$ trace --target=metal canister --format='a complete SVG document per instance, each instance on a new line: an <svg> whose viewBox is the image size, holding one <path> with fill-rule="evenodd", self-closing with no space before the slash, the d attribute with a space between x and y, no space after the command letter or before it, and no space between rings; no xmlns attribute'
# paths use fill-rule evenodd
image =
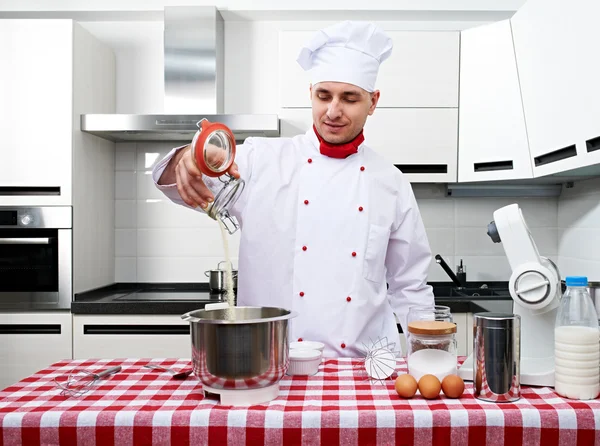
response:
<svg viewBox="0 0 600 446"><path fill-rule="evenodd" d="M474 393L475 397L485 401L498 402L510 402L520 399L520 338L521 320L519 315L499 313L475 313L474 318L474 356L473 381L475 385Z"/></svg>

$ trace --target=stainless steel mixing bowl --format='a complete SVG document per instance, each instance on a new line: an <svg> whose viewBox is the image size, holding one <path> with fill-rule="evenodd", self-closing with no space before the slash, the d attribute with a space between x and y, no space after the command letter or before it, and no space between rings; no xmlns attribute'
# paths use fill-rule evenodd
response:
<svg viewBox="0 0 600 446"><path fill-rule="evenodd" d="M209 310L196 310L183 315L182 319L190 322L191 329L192 361L194 373L206 385L216 389L253 389L265 387L278 383L288 369L289 357L288 321L298 314L284 309L271 307L230 307L232 308Z"/></svg>

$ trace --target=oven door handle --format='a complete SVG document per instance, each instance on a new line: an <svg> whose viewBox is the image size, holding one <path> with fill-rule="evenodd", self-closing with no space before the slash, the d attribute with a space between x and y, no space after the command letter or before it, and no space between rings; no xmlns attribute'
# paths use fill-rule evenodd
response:
<svg viewBox="0 0 600 446"><path fill-rule="evenodd" d="M45 238L39 237L41 238L0 238L0 245L5 244L43 244L45 245L50 244L50 238Z"/></svg>

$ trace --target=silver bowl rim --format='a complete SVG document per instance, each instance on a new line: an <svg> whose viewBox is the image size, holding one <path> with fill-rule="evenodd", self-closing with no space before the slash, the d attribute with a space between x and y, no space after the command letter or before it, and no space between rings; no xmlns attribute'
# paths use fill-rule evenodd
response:
<svg viewBox="0 0 600 446"><path fill-rule="evenodd" d="M224 325L256 324L287 320L298 316L298 312L283 308L275 307L242 306L236 306L233 308L248 309L272 309L289 313L278 316L267 318L236 320L210 319L204 319L196 316L194 313L216 311L222 311L222 309L209 310L201 309L193 310L181 316L181 319L186 321L205 324Z"/></svg>

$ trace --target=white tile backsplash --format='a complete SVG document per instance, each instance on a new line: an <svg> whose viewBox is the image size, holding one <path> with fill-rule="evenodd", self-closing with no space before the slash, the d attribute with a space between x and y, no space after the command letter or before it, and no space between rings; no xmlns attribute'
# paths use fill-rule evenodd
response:
<svg viewBox="0 0 600 446"><path fill-rule="evenodd" d="M136 158L137 154L136 149L136 143L116 143L115 164L115 171L131 171L136 170Z"/></svg>
<svg viewBox="0 0 600 446"><path fill-rule="evenodd" d="M164 200L166 197L155 185L150 171L137 171L136 175L137 193L137 199L155 199Z"/></svg>
<svg viewBox="0 0 600 446"><path fill-rule="evenodd" d="M168 258L156 257L139 257L137 261L138 266L137 281L154 283L159 282L208 282L205 271L216 268L218 263L224 259L221 256L207 257L172 257ZM238 262L237 257L231 259L235 268L237 268Z"/></svg>
<svg viewBox="0 0 600 446"><path fill-rule="evenodd" d="M137 257L137 242L136 237L137 229L115 229L115 257Z"/></svg>
<svg viewBox="0 0 600 446"><path fill-rule="evenodd" d="M117 171L115 174L115 199L136 199L137 191L137 184L136 173L133 171Z"/></svg>
<svg viewBox="0 0 600 446"><path fill-rule="evenodd" d="M469 227L458 227L455 229L456 245L456 255L466 256L500 256L504 255L504 250L501 244L492 242L494 241L488 236L484 227L477 228Z"/></svg>
<svg viewBox="0 0 600 446"><path fill-rule="evenodd" d="M116 256L115 261L115 282L122 282L129 283L137 281L137 257L122 257Z"/></svg>
<svg viewBox="0 0 600 446"><path fill-rule="evenodd" d="M430 247L434 255L438 253L455 253L455 244L454 229L450 228L427 228L427 235Z"/></svg>
<svg viewBox="0 0 600 446"><path fill-rule="evenodd" d="M418 205L425 228L455 228L455 200L451 199L418 199Z"/></svg>
<svg viewBox="0 0 600 446"><path fill-rule="evenodd" d="M137 235L138 257L187 257L220 256L224 258L224 249L220 230L217 223L214 222L213 228L187 228L169 229L165 228L153 229L138 229ZM239 249L239 234L237 233L228 238L230 256L237 256Z"/></svg>
<svg viewBox="0 0 600 446"><path fill-rule="evenodd" d="M166 198L159 200L137 200L137 214L138 228L213 228L216 222L203 212L186 207L176 205Z"/></svg>
<svg viewBox="0 0 600 446"><path fill-rule="evenodd" d="M137 228L137 224L136 201L134 200L115 200L115 229Z"/></svg>
<svg viewBox="0 0 600 446"><path fill-rule="evenodd" d="M600 179L592 179L574 183L573 187L569 188L564 187L558 203L558 266L563 278L569 275L586 275L590 281L600 281Z"/></svg>

